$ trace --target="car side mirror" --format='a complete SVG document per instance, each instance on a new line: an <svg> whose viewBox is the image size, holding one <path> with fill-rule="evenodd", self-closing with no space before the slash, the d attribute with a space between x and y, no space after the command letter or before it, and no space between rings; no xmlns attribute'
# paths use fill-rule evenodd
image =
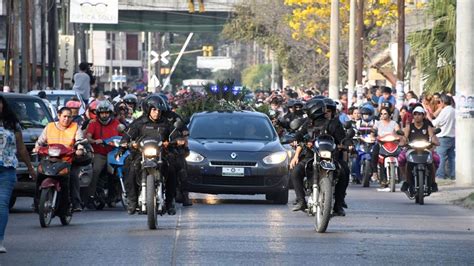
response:
<svg viewBox="0 0 474 266"><path fill-rule="evenodd" d="M120 133L124 133L126 128L125 125L121 124L117 126L117 131Z"/></svg>
<svg viewBox="0 0 474 266"><path fill-rule="evenodd" d="M403 136L404 134L405 133L401 130L397 130L396 133L398 135Z"/></svg>
<svg viewBox="0 0 474 266"><path fill-rule="evenodd" d="M180 129L184 127L184 125L183 121L182 121L179 119L173 124L174 128L179 129Z"/></svg>
<svg viewBox="0 0 474 266"><path fill-rule="evenodd" d="M351 128L349 129L348 129L347 133L347 137L348 139L352 139L355 135L355 131Z"/></svg>
<svg viewBox="0 0 474 266"><path fill-rule="evenodd" d="M289 144L293 142L294 140L295 142L295 139L293 135L285 135L280 138L280 143L283 144Z"/></svg>
<svg viewBox="0 0 474 266"><path fill-rule="evenodd" d="M352 122L351 121L347 121L346 123L345 121L344 128L347 129L351 129L352 127Z"/></svg>
<svg viewBox="0 0 474 266"><path fill-rule="evenodd" d="M300 128L302 126L303 122L303 120L301 119L294 119L294 120L290 122L290 127L292 130L296 130Z"/></svg>

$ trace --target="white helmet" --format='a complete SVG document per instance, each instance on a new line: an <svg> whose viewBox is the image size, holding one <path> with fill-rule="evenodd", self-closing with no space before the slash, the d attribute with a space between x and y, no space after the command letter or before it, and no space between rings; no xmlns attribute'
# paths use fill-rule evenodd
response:
<svg viewBox="0 0 474 266"><path fill-rule="evenodd" d="M343 108L343 104L338 100L334 100L335 104L336 104L336 108L338 112L342 112Z"/></svg>

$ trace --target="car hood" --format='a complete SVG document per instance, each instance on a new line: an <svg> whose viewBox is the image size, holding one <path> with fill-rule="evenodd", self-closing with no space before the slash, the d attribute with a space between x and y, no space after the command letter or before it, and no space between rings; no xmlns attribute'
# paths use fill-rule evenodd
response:
<svg viewBox="0 0 474 266"><path fill-rule="evenodd" d="M189 139L189 148L194 151L198 152L215 151L228 151L259 152L263 152L284 150L281 145L278 141L261 142L261 141L224 140L201 140Z"/></svg>
<svg viewBox="0 0 474 266"><path fill-rule="evenodd" d="M27 128L29 129L24 129L22 130L22 134L23 140L25 144L32 143L34 144L40 135L41 135L44 128Z"/></svg>

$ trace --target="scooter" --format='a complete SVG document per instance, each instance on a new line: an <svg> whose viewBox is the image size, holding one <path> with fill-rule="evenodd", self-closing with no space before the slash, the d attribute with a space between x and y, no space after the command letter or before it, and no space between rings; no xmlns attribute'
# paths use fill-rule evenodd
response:
<svg viewBox="0 0 474 266"><path fill-rule="evenodd" d="M118 180L120 183L119 189L116 189L117 197L117 201L121 202L124 209L127 209L127 196L125 188L124 181L123 168L125 163L125 159L127 158L130 153L127 149L121 156L117 158L117 154L120 149L120 142L122 137L118 136L115 136L104 140L104 143L113 147L112 151L108 152L107 159L108 168L107 166L108 173Z"/></svg>
<svg viewBox="0 0 474 266"><path fill-rule="evenodd" d="M375 138L370 135L372 134L367 134L359 136L359 144L356 149L358 158L360 162L360 172L362 175L362 183L363 187L370 187L370 179L372 174L371 163L371 155L373 147L375 143Z"/></svg>
<svg viewBox="0 0 474 266"><path fill-rule="evenodd" d="M65 198L68 199L70 195L63 195L62 187L62 183L70 181L72 159L75 153L74 149L65 146L61 144L49 144L51 145L39 148L38 153L41 159L37 169L38 177L44 178L40 185L40 196L38 209L40 224L43 228L48 227L55 216L59 217L62 225L68 225L72 219L71 203L66 206L60 202ZM82 143L81 141L76 143L76 146ZM83 141L85 144L86 140Z"/></svg>
<svg viewBox="0 0 474 266"><path fill-rule="evenodd" d="M399 175L399 169L398 156L401 152L401 148L399 145L400 137L397 135L402 135L404 132L397 132L397 134L389 134L382 136L377 137L377 141L379 142L380 146L378 161L378 165L379 171L381 178L381 182L386 181L389 185L391 192L395 192L396 187L396 183L398 183Z"/></svg>
<svg viewBox="0 0 474 266"><path fill-rule="evenodd" d="M115 158L120 149L121 136L114 136L103 140L103 144L114 148L107 154L107 172L105 173L99 178L95 195L93 200L93 204L96 210L102 210L107 205L111 207L120 202L125 210L127 207L127 200L125 187L124 183L123 168L126 159L130 153L127 149L119 158Z"/></svg>

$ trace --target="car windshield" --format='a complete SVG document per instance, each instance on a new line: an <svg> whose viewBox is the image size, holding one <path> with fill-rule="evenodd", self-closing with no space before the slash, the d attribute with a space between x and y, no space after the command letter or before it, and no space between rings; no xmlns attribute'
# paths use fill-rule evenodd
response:
<svg viewBox="0 0 474 266"><path fill-rule="evenodd" d="M66 106L66 104L71 98L75 97L74 95L62 94L49 94L46 96L49 102L56 108L57 108L60 106Z"/></svg>
<svg viewBox="0 0 474 266"><path fill-rule="evenodd" d="M48 124L48 123L53 121L53 120L45 104L39 99L13 98L9 98L9 103L20 121L22 128L42 128Z"/></svg>
<svg viewBox="0 0 474 266"><path fill-rule="evenodd" d="M192 119L190 126L190 137L196 139L218 139L241 140L271 141L277 138L270 122L263 117L246 116L233 114L229 115L210 114L203 116L198 116Z"/></svg>

